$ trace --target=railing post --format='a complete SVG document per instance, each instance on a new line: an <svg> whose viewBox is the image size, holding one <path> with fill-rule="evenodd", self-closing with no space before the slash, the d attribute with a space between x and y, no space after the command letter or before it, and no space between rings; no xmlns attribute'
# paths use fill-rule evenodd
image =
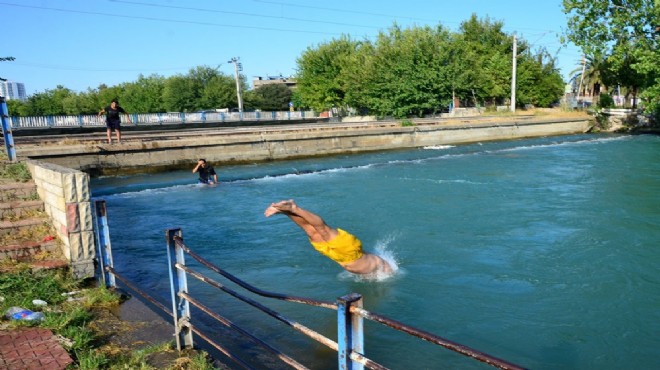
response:
<svg viewBox="0 0 660 370"><path fill-rule="evenodd" d="M354 362L350 359L351 352L364 353L364 345L363 318L359 315L353 315L350 311L350 306L362 307L363 300L361 295L356 293L352 293L338 298L337 302L338 310L338 364L340 370L363 370L364 366L360 363Z"/></svg>
<svg viewBox="0 0 660 370"><path fill-rule="evenodd" d="M181 229L167 229L166 233L168 256L168 260L172 302L172 310L174 322L177 350L181 351L182 348L193 348L193 342L192 331L189 324L190 320L190 313L189 302L179 296L179 293L188 293L187 282L187 278L185 272L176 268L175 264L185 265L185 259L183 249L177 246L174 240L175 236L182 237L182 233Z"/></svg>
<svg viewBox="0 0 660 370"><path fill-rule="evenodd" d="M95 216L96 221L95 230L98 252L98 257L101 279L105 286L108 287L116 288L115 277L113 273L106 271L106 267L113 267L112 253L110 239L109 229L107 219L107 212L105 200L97 200L95 203Z"/></svg>
<svg viewBox="0 0 660 370"><path fill-rule="evenodd" d="M8 160L12 162L16 161L16 153L12 134L8 119L9 118L7 104L6 106L5 98L0 96L0 118L2 126L2 132L7 152Z"/></svg>

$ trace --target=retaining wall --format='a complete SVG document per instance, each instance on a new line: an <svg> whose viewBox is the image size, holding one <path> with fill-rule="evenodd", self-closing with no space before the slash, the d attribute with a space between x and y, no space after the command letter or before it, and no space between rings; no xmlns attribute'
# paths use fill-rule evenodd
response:
<svg viewBox="0 0 660 370"><path fill-rule="evenodd" d="M233 130L225 131L205 131L193 136L188 136L132 142L128 141L120 145L76 146L52 148L50 153L42 147L30 152L24 149L19 151L20 155L42 159L49 162L99 175L115 175L191 167L198 158L205 158L216 166L230 164L370 151L501 140L580 133L587 131L592 123L587 119L570 119L572 120L494 123L474 123L459 125L421 124L404 127L397 123L357 124L314 126L307 127L302 125L274 128L254 128L248 131Z"/></svg>
<svg viewBox="0 0 660 370"><path fill-rule="evenodd" d="M62 247L63 254L68 260L75 278L85 278L94 276L94 267L95 249L93 219L93 209L90 197L89 175L81 171L46 162L31 160L26 160L27 164L37 187L37 191L40 197L44 202L44 210L50 217Z"/></svg>

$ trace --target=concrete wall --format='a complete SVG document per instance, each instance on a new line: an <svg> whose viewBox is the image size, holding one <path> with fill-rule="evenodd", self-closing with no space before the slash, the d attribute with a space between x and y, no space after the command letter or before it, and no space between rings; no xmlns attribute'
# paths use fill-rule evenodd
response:
<svg viewBox="0 0 660 370"><path fill-rule="evenodd" d="M54 164L28 159L27 164L37 187L37 191L44 204L45 211L50 217L57 234L61 242L63 254L69 261L74 277L79 278L94 277L95 244L94 239L93 210L90 198L89 175L83 172Z"/></svg>
<svg viewBox="0 0 660 370"><path fill-rule="evenodd" d="M422 124L404 127L397 123L332 125L307 127L303 126L272 128L255 128L248 131L233 130L220 132L206 131L194 136L182 136L172 139L132 142L114 146L86 146L53 148L49 154L43 147L30 154L23 150L23 155L99 175L116 175L168 169L193 167L197 158L204 158L216 165L329 155L334 154L421 147L427 146L501 140L580 133L587 131L592 123L586 119L572 119L574 120L494 123L473 123L461 125Z"/></svg>

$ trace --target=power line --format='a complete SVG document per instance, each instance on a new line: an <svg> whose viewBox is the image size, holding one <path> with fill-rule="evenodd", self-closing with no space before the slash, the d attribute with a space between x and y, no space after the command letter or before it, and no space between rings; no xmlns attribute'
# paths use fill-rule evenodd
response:
<svg viewBox="0 0 660 370"><path fill-rule="evenodd" d="M14 65L17 65L30 67L47 69L60 70L76 71L87 72L141 72L145 69L117 69L95 68L87 68L70 66L52 65L39 63L21 62L15 62ZM166 71L187 70L191 67L167 67L165 68L156 68L155 71Z"/></svg>
<svg viewBox="0 0 660 370"><path fill-rule="evenodd" d="M352 24L348 23L314 20L291 17L277 16L273 16L253 13L229 11L205 8L188 7L148 3L131 1L115 0L110 0L108 1L119 3L160 8L183 10L187 10L210 13L214 13L238 15L262 18L285 20L303 22L325 24L333 25L357 27L374 29L378 29L382 27L359 25L361 24Z"/></svg>
<svg viewBox="0 0 660 370"><path fill-rule="evenodd" d="M305 30L298 30L267 27L224 24L206 22L172 19L141 16L121 15L110 13L77 10L58 8L39 6L35 6L2 2L0 2L0 5L4 5L16 7L71 13L91 15L98 15L106 17L122 18L140 20L185 24L189 24L209 26L220 27L253 29L271 31L289 32L296 33L331 35L342 35L339 33L334 33Z"/></svg>

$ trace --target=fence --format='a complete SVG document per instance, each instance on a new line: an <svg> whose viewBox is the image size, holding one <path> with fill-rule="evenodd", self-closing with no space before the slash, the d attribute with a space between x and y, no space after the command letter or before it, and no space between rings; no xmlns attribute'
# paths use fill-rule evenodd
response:
<svg viewBox="0 0 660 370"><path fill-rule="evenodd" d="M136 126L145 125L158 125L213 122L268 121L277 121L300 120L317 117L314 111L275 111L271 112L208 112L182 113L176 112L144 114L130 114L131 122L123 118L123 124ZM31 128L68 127L105 127L105 117L94 115L78 115L76 116L51 116L9 117L12 129Z"/></svg>
<svg viewBox="0 0 660 370"><path fill-rule="evenodd" d="M233 297L242 302L258 309L291 328L337 352L339 369L345 370L352 369L360 370L365 368L382 370L388 367L364 356L364 319L369 320L498 368L519 370L524 368L506 361L372 312L365 310L362 305L362 297L355 292L338 298L336 302L329 302L264 291L252 286L202 258L184 244L181 229L171 229L166 231L166 235L172 303L171 311L122 277L113 269L105 202L101 200L96 202L99 249L102 277L107 286L114 286L116 278L173 318L175 337L178 350L194 347L193 332L237 364L244 368L251 369L250 365L221 344L215 342L192 324L190 305L195 306L222 325L240 334L271 353L277 358L295 369L308 369L304 365L243 329L193 297L188 290L187 276L189 275ZM186 253L202 265L250 292L263 297L337 311L337 342L299 323L290 319L266 306L235 291L212 279L186 266L185 259Z"/></svg>

